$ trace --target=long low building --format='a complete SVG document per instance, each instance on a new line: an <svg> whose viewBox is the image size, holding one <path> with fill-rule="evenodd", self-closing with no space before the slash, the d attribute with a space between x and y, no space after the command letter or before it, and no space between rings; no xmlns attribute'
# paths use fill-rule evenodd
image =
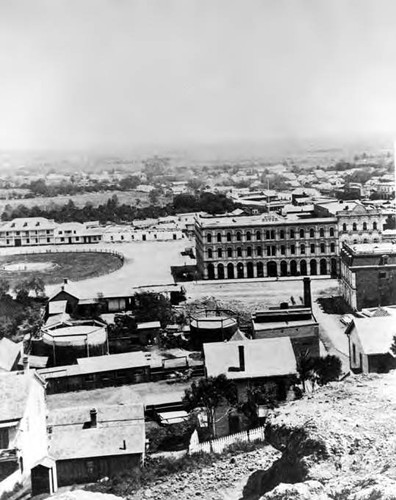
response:
<svg viewBox="0 0 396 500"><path fill-rule="evenodd" d="M263 214L256 216L210 216L197 218L195 225L197 265L203 279L222 279L309 275L338 275L338 267L337 250L338 240L337 217L310 218L284 217L274 214Z"/></svg>

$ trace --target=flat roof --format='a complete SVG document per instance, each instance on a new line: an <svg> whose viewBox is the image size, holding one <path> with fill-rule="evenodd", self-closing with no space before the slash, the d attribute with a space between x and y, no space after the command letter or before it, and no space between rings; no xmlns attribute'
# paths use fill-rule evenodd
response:
<svg viewBox="0 0 396 500"><path fill-rule="evenodd" d="M312 318L308 319L302 320L288 320L263 322L255 321L253 319L253 327L254 331L258 332L273 329L278 329L291 328L299 326L310 325L316 325L318 324L316 320Z"/></svg>
<svg viewBox="0 0 396 500"><path fill-rule="evenodd" d="M381 254L379 255L388 254L396 254L396 244L389 242L382 242L380 243L363 243L350 245L344 243L344 246L347 251L351 251L355 255L375 254L373 255Z"/></svg>
<svg viewBox="0 0 396 500"><path fill-rule="evenodd" d="M84 358L78 358L77 362L80 368L80 372L81 374L125 369L135 367L149 366L149 363L142 350L136 352L132 352Z"/></svg>
<svg viewBox="0 0 396 500"><path fill-rule="evenodd" d="M283 376L295 374L297 372L296 361L291 342L287 336L281 338L261 339L242 341L223 342L207 343L203 345L205 364L208 376L217 376L224 373L230 379L236 380L240 379ZM229 368L239 368L239 347L244 347L245 367L245 371L229 370Z"/></svg>
<svg viewBox="0 0 396 500"><path fill-rule="evenodd" d="M202 226L202 228L207 229L223 227L260 227L264 225L281 225L298 222L302 224L329 223L333 223L338 220L334 217L313 217L305 219L297 219L288 216L284 217L274 214L263 214L265 215L253 216L233 216L201 217L197 220L198 224Z"/></svg>

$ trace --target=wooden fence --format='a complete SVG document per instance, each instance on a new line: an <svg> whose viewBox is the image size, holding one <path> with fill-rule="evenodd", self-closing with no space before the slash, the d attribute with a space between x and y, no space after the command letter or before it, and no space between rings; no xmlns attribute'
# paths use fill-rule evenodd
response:
<svg viewBox="0 0 396 500"><path fill-rule="evenodd" d="M199 443L197 430L191 436L188 453L191 454L202 452L207 453L221 453L224 449L233 444L239 442L265 441L265 432L264 434L265 427L264 426L230 435L209 441Z"/></svg>
<svg viewBox="0 0 396 500"><path fill-rule="evenodd" d="M2 256L21 255L47 254L50 253L106 253L114 255L124 261L125 257L122 253L116 250L108 248L100 247L93 248L91 247L84 247L82 246L78 248L74 247L71 248L67 246L57 247L51 247L46 246L42 247L18 247L16 250L13 246L13 253L3 253Z"/></svg>

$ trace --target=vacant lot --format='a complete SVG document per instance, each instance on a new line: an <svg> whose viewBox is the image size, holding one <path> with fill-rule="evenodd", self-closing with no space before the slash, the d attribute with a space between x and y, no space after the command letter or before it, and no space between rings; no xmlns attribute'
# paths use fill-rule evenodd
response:
<svg viewBox="0 0 396 500"><path fill-rule="evenodd" d="M20 280L34 276L38 276L43 279L46 285L54 284L61 282L66 277L73 281L77 281L99 276L114 272L122 267L122 260L117 256L109 253L89 252L67 252L63 253L26 254L16 255L11 255L0 257L0 278L5 279L10 282L11 288ZM40 264L48 263L49 267L43 267ZM8 266L11 266L7 271Z"/></svg>

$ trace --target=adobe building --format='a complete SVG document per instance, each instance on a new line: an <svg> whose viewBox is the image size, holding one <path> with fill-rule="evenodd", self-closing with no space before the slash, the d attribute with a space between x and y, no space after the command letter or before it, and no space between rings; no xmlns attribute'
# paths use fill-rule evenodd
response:
<svg viewBox="0 0 396 500"><path fill-rule="evenodd" d="M396 303L396 244L392 243L364 244L351 245L344 243L341 252L341 291L342 295L350 307L355 310L359 310L370 307L391 305Z"/></svg>

